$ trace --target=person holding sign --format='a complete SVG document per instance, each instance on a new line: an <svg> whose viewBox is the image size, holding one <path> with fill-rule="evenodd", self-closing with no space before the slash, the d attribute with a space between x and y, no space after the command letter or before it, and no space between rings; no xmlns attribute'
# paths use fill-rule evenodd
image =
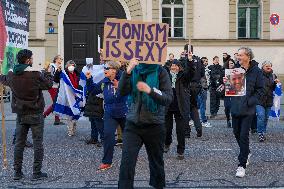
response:
<svg viewBox="0 0 284 189"><path fill-rule="evenodd" d="M245 95L241 96L232 96L231 105L232 125L234 134L238 144L240 148L240 152L238 157L239 163L236 173L236 177L244 177L245 173L246 167L249 163L248 163L250 155L249 142L249 132L252 122L253 118L256 113L256 106L259 100L264 94L264 87L263 76L262 71L258 67L258 63L253 60L254 55L251 49L247 47L241 47L238 51L238 57L240 64L245 71L246 87L246 91Z"/></svg>
<svg viewBox="0 0 284 189"><path fill-rule="evenodd" d="M170 105L173 98L173 94L169 77L167 71L159 65L155 64L138 63L137 59L132 59L129 64L127 71L123 72L118 88L121 95L129 95L130 103L129 113L127 115L123 138L123 145L118 187L121 189L128 189L133 188L136 162L139 151L144 143L148 155L150 171L150 182L149 184L155 188L160 189L165 186L165 177L163 155L163 149L165 138L165 120L166 106Z"/></svg>
<svg viewBox="0 0 284 189"><path fill-rule="evenodd" d="M48 176L47 174L41 172L43 158L44 154L43 147L43 142L44 122L43 113L45 105L42 90L49 90L52 86L52 77L49 70L43 73L35 70L32 68L33 60L33 55L32 51L25 49L18 51L17 58L19 64L15 65L14 69L7 74L9 75L0 75L0 82L10 87L13 95L13 100L11 104L12 112L17 114L16 129L16 141L14 151L14 168L15 172L14 176L14 180L21 180L24 176L22 170L23 154L27 136L29 130L31 127L34 146L33 180L38 180Z"/></svg>

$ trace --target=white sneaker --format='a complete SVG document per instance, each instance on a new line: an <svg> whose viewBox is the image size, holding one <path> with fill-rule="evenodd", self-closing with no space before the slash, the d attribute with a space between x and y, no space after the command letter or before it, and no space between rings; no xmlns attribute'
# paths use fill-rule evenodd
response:
<svg viewBox="0 0 284 189"><path fill-rule="evenodd" d="M209 128L212 127L210 123L209 122L205 122L201 124L203 125L201 126Z"/></svg>
<svg viewBox="0 0 284 189"><path fill-rule="evenodd" d="M245 175L245 169L242 167L240 166L237 168L236 177L243 178Z"/></svg>
<svg viewBox="0 0 284 189"><path fill-rule="evenodd" d="M189 122L189 126L194 126L194 124L193 120L190 120Z"/></svg>
<svg viewBox="0 0 284 189"><path fill-rule="evenodd" d="M247 167L249 165L249 161L252 154L250 153L249 152L246 164Z"/></svg>

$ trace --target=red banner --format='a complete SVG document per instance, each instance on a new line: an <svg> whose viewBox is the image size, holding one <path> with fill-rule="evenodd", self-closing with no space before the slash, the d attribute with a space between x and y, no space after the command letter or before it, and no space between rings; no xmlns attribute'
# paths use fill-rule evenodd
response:
<svg viewBox="0 0 284 189"><path fill-rule="evenodd" d="M3 12L1 2L0 4L0 60L3 60L4 58L4 53L7 40L7 32L5 26L5 21L3 16Z"/></svg>

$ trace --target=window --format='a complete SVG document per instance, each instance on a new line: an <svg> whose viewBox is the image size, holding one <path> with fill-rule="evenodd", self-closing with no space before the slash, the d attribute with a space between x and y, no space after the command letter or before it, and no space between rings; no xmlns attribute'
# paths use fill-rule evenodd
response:
<svg viewBox="0 0 284 189"><path fill-rule="evenodd" d="M238 9L238 38L250 38L255 39L260 38L260 14L259 1L257 0L239 0Z"/></svg>
<svg viewBox="0 0 284 189"><path fill-rule="evenodd" d="M183 38L184 36L184 7L183 0L163 0L162 5L162 22L165 23L169 24L169 37L178 38Z"/></svg>

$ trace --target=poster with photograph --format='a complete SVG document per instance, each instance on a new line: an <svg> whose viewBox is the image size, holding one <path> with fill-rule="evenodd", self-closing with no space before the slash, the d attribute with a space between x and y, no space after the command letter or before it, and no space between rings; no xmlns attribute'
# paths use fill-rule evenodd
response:
<svg viewBox="0 0 284 189"><path fill-rule="evenodd" d="M245 74L245 70L241 68L236 68L234 69L225 69L225 78L226 78L224 82L225 86L225 96L245 96L246 94L246 85Z"/></svg>

